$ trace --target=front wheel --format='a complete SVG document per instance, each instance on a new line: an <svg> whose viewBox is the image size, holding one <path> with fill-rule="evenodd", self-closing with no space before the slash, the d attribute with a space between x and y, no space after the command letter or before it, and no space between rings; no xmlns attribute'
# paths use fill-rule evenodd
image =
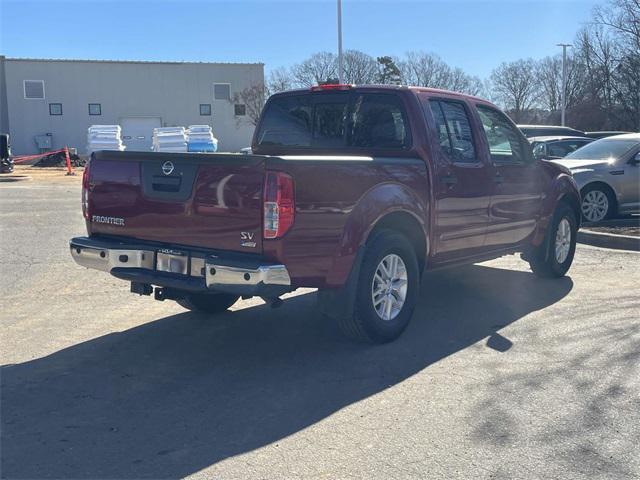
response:
<svg viewBox="0 0 640 480"><path fill-rule="evenodd" d="M189 294L180 300L176 300L179 305L189 310L209 314L213 314L222 312L226 310L238 300L239 296L231 294L221 293L216 293L212 294Z"/></svg>
<svg viewBox="0 0 640 480"><path fill-rule="evenodd" d="M564 276L570 268L575 254L577 231L577 223L575 213L567 204L561 203L557 208L545 237L545 241L533 251L529 261L532 270L537 276L545 278L558 278Z"/></svg>
<svg viewBox="0 0 640 480"><path fill-rule="evenodd" d="M614 197L610 191L606 188L598 185L594 185L586 188L582 193L582 198L581 209L583 217L587 222L598 222L611 217L614 209L615 201Z"/></svg>
<svg viewBox="0 0 640 480"><path fill-rule="evenodd" d="M357 287L354 312L353 316L340 319L339 325L344 334L354 339L371 343L385 343L394 340L404 331L410 320L417 300L419 287L419 271L415 250L405 236L391 231L381 231L374 236L367 246L361 267Z"/></svg>

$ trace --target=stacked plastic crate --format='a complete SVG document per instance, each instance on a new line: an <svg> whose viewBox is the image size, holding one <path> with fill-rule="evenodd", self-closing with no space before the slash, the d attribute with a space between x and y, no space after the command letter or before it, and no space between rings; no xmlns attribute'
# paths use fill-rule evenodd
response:
<svg viewBox="0 0 640 480"><path fill-rule="evenodd" d="M217 152L218 140L213 135L211 127L208 125L190 125L187 130L188 142L188 152Z"/></svg>
<svg viewBox="0 0 640 480"><path fill-rule="evenodd" d="M186 132L184 127L161 127L159 128L155 128L153 132L153 137L152 150L158 152L187 152L187 141Z"/></svg>
<svg viewBox="0 0 640 480"><path fill-rule="evenodd" d="M87 153L90 154L95 151L102 150L116 150L123 151L126 147L123 145L121 137L121 127L118 125L93 125L88 128L87 135Z"/></svg>

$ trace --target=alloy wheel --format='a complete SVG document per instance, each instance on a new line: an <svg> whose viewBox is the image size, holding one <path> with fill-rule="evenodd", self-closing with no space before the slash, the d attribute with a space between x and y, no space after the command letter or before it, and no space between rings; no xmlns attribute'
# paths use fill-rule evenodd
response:
<svg viewBox="0 0 640 480"><path fill-rule="evenodd" d="M607 196L602 190L591 190L584 196L581 207L583 215L588 222L596 222L604 219L608 213L609 207L609 201Z"/></svg>
<svg viewBox="0 0 640 480"><path fill-rule="evenodd" d="M395 254L388 254L381 260L376 269L372 283L371 292L374 309L380 318L385 321L393 320L401 311L407 297L408 279L407 270L404 262L401 257Z"/></svg>
<svg viewBox="0 0 640 480"><path fill-rule="evenodd" d="M571 225L567 218L562 218L557 227L555 243L555 257L558 264L563 264L568 257L571 246Z"/></svg>

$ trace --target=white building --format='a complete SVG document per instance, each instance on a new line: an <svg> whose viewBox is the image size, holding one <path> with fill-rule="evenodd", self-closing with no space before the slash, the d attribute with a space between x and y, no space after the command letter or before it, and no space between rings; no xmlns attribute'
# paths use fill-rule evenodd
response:
<svg viewBox="0 0 640 480"><path fill-rule="evenodd" d="M0 56L0 131L10 133L13 155L38 153L43 141L50 140L52 150L66 146L77 148L80 153L85 153L87 128L94 124L118 124L122 126L123 142L129 150L148 150L151 146L151 135L154 127L199 124L210 124L219 142L219 151L236 151L250 145L254 126L245 114L245 105L234 103L234 94L252 86L264 84L264 64L113 61L79 60L58 60L7 58Z"/></svg>

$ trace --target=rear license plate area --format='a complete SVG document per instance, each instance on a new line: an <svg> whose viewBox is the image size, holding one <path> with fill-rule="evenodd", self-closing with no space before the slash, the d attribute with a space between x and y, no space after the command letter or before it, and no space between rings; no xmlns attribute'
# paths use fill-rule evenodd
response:
<svg viewBox="0 0 640 480"><path fill-rule="evenodd" d="M172 250L160 250L157 252L156 267L157 271L167 272L185 275L188 273L189 256L187 252L184 252Z"/></svg>

